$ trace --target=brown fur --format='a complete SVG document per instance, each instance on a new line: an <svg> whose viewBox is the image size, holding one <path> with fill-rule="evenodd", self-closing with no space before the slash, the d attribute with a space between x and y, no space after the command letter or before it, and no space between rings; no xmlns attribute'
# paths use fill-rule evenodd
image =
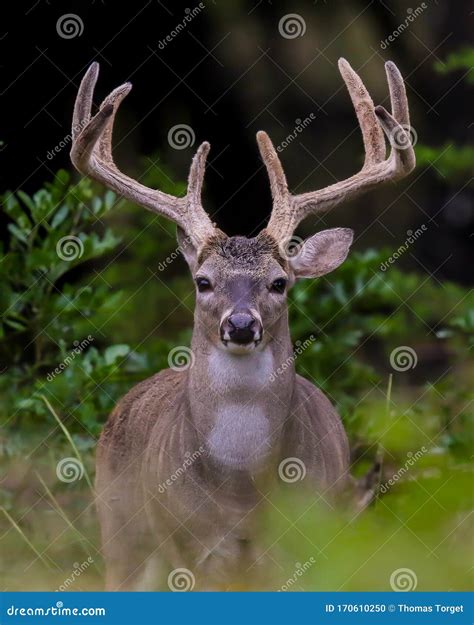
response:
<svg viewBox="0 0 474 625"><path fill-rule="evenodd" d="M197 450L203 442L193 423L186 401L187 373L165 370L136 386L119 402L100 439L97 458L97 481L98 509L102 527L103 551L107 564L107 589L124 590L143 586L144 569L158 552L162 560L161 584L165 583L167 574L175 568L186 567L193 572L198 588L221 588L248 578L248 570L260 556L259 545L253 542L254 524L262 503L262 494L278 484L278 463L285 458L297 457L305 463L307 474L305 479L323 492L339 491L347 487L349 454L347 440L340 419L325 396L304 378L297 376L290 414L282 425L277 452L265 470L254 475L229 471L217 466L204 454L162 493L158 491L158 484L175 473L182 462L183 450Z"/></svg>

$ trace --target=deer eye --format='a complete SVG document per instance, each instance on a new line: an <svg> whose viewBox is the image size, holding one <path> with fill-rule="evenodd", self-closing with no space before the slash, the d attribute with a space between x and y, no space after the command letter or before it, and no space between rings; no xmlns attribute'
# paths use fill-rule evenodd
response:
<svg viewBox="0 0 474 625"><path fill-rule="evenodd" d="M273 281L270 288L271 291L274 292L281 294L284 293L287 284L287 280L284 279L284 278L280 278Z"/></svg>
<svg viewBox="0 0 474 625"><path fill-rule="evenodd" d="M197 279L196 277L196 284L199 292L202 292L211 291L212 289L210 281L207 279L202 277L198 277Z"/></svg>

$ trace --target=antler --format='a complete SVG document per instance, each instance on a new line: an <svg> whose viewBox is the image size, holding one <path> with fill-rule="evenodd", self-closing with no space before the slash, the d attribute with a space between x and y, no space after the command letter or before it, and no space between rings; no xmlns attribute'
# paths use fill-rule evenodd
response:
<svg viewBox="0 0 474 625"><path fill-rule="evenodd" d="M132 87L131 83L126 83L118 87L105 98L95 116L91 117L92 100L99 69L99 63L92 63L82 81L77 94L73 115L71 160L78 171L104 184L126 198L172 220L184 230L196 247L200 247L217 231L201 205L201 193L205 169L206 160L210 147L209 142L202 143L193 159L188 180L188 189L185 197L175 197L159 190L151 189L122 173L115 165L112 155L112 134L114 119L119 106Z"/></svg>
<svg viewBox="0 0 474 625"><path fill-rule="evenodd" d="M350 199L382 183L402 178L415 168L415 156L409 135L409 111L403 79L396 65L389 61L385 65L391 100L392 115L382 106L374 107L373 101L361 80L345 59L341 58L339 62L339 69L348 89L361 128L365 151L365 162L360 172L347 179L316 191L295 195L289 193L285 174L276 151L268 135L260 130L257 134L259 149L269 175L273 200L273 209L266 231L278 241L284 241L291 237L299 222L312 213L325 212L347 199ZM387 136L392 148L389 157L385 159L386 148L382 128Z"/></svg>

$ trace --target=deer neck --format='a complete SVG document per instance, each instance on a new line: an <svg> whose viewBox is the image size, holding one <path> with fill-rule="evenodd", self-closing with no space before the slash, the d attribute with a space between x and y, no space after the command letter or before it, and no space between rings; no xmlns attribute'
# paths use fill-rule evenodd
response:
<svg viewBox="0 0 474 625"><path fill-rule="evenodd" d="M295 380L292 345L290 340L287 316L283 316L268 332L274 339L264 346L244 355L233 354L211 343L201 332L196 323L192 344L195 361L189 372L188 385L188 402L197 440L207 449L209 458L223 469L231 471L245 471L254 474L266 469L280 446L283 424L289 413Z"/></svg>

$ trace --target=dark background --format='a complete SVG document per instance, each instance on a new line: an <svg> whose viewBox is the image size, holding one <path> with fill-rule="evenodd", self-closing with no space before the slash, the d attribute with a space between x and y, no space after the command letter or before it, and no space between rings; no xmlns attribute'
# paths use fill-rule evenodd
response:
<svg viewBox="0 0 474 625"><path fill-rule="evenodd" d="M212 1L162 50L158 45L197 3L84 1L80 2L33 1L8 4L10 15L2 15L2 140L1 163L2 189L35 191L60 168L71 169L67 147L50 159L46 156L69 132L74 98L82 75L93 59L102 65L96 96L97 103L114 87L130 79L135 87L122 106L116 127L116 159L125 171L139 178L145 170L137 155L146 153L176 180L184 180L194 150L203 139L212 142L205 192L207 208L229 234L254 234L268 218L270 207L269 185L255 145L255 132L265 128L277 145L294 130L295 121L314 113L316 119L281 155L292 191L303 191L321 187L353 174L362 164L363 150L354 112L337 68L337 59L344 55L360 73L376 103L388 104L383 62L393 59L406 78L413 127L421 144L437 147L452 143L466 145L472 126L472 100L466 90L465 70L444 75L434 72L433 65L467 44L472 33L472 10L467 2L426 2L427 7L385 51L379 44L405 20L408 10L420 6L411 2L234 2ZM355 227L358 247L385 244L395 250L406 240L406 232L426 223L428 230L401 261L411 268L468 284L472 279L472 228L474 212L468 181L447 182L434 165L418 168L410 178L392 187L377 190L306 227L307 233L331 225ZM179 151L171 148L167 140L168 129L177 124L191 125L197 138L194 147ZM304 36L285 40L278 31L279 19L289 13L298 13L307 24ZM69 39L58 36L56 21L66 13L78 14L84 25L82 35Z"/></svg>

